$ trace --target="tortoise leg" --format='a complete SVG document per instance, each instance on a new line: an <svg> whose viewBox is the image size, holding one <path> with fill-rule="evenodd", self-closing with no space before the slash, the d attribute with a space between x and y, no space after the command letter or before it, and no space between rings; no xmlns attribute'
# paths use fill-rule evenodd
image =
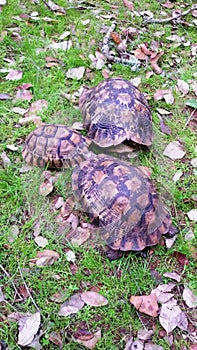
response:
<svg viewBox="0 0 197 350"><path fill-rule="evenodd" d="M169 228L168 232L165 234L163 235L167 238L171 238L175 236L178 232L178 230L175 226L171 225Z"/></svg>
<svg viewBox="0 0 197 350"><path fill-rule="evenodd" d="M119 250L114 250L111 248L109 246L106 252L106 257L111 261L119 259L123 256L124 252Z"/></svg>

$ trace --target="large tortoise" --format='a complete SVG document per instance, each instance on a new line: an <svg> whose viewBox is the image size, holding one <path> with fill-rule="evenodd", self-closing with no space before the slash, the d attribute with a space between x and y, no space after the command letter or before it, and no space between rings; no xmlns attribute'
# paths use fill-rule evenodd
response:
<svg viewBox="0 0 197 350"><path fill-rule="evenodd" d="M35 166L52 168L56 169L73 167L78 165L78 164L86 159L89 153L88 148L90 141L83 136L79 133L69 128L64 125L56 124L44 124L33 131L28 135L25 141L25 145L22 152L22 155L25 161L30 164Z"/></svg>
<svg viewBox="0 0 197 350"><path fill-rule="evenodd" d="M103 81L96 86L89 89L85 88L79 100L79 105L83 118L85 127L88 131L88 137L94 141L94 143L101 147L108 147L117 145L126 140L130 140L137 144L144 145L149 147L152 143L152 120L150 108L144 95L134 86L128 81L121 78L111 78Z"/></svg>
<svg viewBox="0 0 197 350"><path fill-rule="evenodd" d="M83 162L74 170L72 178L72 184L75 195L77 199L86 213L95 220L99 226L99 232L112 250L129 251L141 251L146 247L154 245L158 243L162 235L175 233L169 213L161 201L150 179L150 173L148 168L144 167L137 167L111 157L100 155Z"/></svg>

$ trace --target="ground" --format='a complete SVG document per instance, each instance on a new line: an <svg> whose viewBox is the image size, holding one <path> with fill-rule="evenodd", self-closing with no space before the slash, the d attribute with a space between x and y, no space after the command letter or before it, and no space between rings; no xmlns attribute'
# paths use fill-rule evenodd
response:
<svg viewBox="0 0 197 350"><path fill-rule="evenodd" d="M96 349L124 349L126 341L132 336L136 337L139 329L145 327L154 331L152 342L164 349L193 349L191 344L197 343L194 334L196 318L193 308L189 309L182 298L183 285L188 286L193 292L197 292L195 239L197 232L196 217L191 221L187 213L196 207L196 168L192 165L196 156L196 68L195 61L196 11L191 12L177 20L164 23L147 23L141 11L149 11L158 19L170 17L175 9L183 12L192 7L192 0L188 3L183 2L143 1L133 3L134 8L126 1L105 1L87 2L58 0L58 5L67 9L65 14L60 7L55 11L43 1L10 1L1 7L1 73L0 132L2 161L0 165L0 235L1 289L0 334L1 348L18 349L18 320L7 317L12 313L35 313L37 308L41 314L40 343L43 349L53 349L58 346L64 349L86 349L70 338L85 334L87 338L100 328L102 336L96 345ZM21 153L25 138L40 122L70 124L83 121L73 94L84 85L93 86L105 78L107 73L112 77L119 76L131 80L138 77L139 88L147 97L153 116L154 142L150 152L142 151L137 159L130 159L135 164L147 166L152 170L152 178L163 200L171 212L174 224L180 231L173 246L167 249L163 240L151 250L145 259L133 253L111 262L106 258L104 244L74 246L65 237L69 227L61 231L56 220L59 210L54 209L54 204L59 197L72 198L71 170L60 171L52 192L47 196L42 196L39 191L40 185L47 176L57 176L56 172L51 175L38 168L25 169ZM165 332L158 319L139 313L129 302L131 295L148 295L158 284L168 283L169 279L162 275L166 272L177 272L181 277L181 281L176 283L175 294L181 308L187 315L189 323L187 331L176 328L173 332L173 345L169 345ZM117 21L115 32L121 37L120 41L127 39L126 50L138 56L142 65L136 70L132 71L130 66L121 63L102 61L103 68L93 66L91 55L101 51L103 39L113 20ZM75 294L88 290L98 292L107 298L109 305L97 307L86 306L75 314L67 317L58 315L60 304ZM35 262L38 251L44 251L34 240L37 235L48 239L46 248L59 253L58 259L51 265L37 266ZM136 51L144 42L149 50L163 52L158 61L159 73L151 65L150 56L146 55L144 61ZM185 154L182 158L173 160L163 154L165 147L172 141L178 141ZM32 103L42 99L40 111L36 103L31 122L21 122ZM68 69L84 66L85 72L81 79L67 77ZM72 45L68 50L46 48L50 44L69 40ZM81 214L79 206L75 205L73 212L75 216L82 215L82 220L89 225L89 219ZM52 295L64 290L63 301L53 300ZM117 37L108 44L117 55ZM70 249L75 255L75 262L69 262L66 254ZM163 100L161 90L168 90L169 100ZM175 182L172 177L181 170L181 177ZM129 37L131 28L135 28L135 35ZM10 70L14 70L14 76L9 76ZM154 95L159 91L161 100ZM66 32L64 39L59 36ZM188 231L192 238L188 241Z"/></svg>

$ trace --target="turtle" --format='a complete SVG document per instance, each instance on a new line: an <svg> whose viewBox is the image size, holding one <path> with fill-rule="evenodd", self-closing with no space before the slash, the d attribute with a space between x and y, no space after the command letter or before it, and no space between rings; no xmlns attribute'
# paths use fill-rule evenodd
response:
<svg viewBox="0 0 197 350"><path fill-rule="evenodd" d="M79 107L83 117L84 125L88 132L88 137L97 145L103 148L119 145L128 139L135 144L150 147L152 144L152 117L150 108L144 95L129 81L119 77L116 78L110 78L100 82L98 85L89 89L85 87L79 99Z"/></svg>
<svg viewBox="0 0 197 350"><path fill-rule="evenodd" d="M58 124L44 124L37 128L28 135L25 141L25 145L22 152L22 155L25 161L31 165L42 167L48 166L49 169L55 169L68 168L76 166L81 162L87 159L89 153L88 148L91 142L91 141L86 138L82 135L76 131L75 131L64 125Z"/></svg>
<svg viewBox="0 0 197 350"><path fill-rule="evenodd" d="M132 165L129 163L104 155L98 155L81 163L79 166L74 169L72 176L72 187L76 198L80 203L82 208L99 227L99 232L110 249L114 251L142 251L147 247L155 245L158 243L162 235L166 235L173 236L176 232L173 227L171 217L168 211L162 202L150 178L150 170L145 167Z"/></svg>

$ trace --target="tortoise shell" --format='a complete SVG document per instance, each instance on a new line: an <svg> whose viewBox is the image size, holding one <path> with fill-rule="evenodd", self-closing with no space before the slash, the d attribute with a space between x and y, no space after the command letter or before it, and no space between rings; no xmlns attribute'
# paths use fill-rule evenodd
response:
<svg viewBox="0 0 197 350"><path fill-rule="evenodd" d="M99 232L103 238L112 249L117 250L127 251L131 250L136 251L142 251L145 247L157 244L162 234L166 234L171 226L171 219L169 214L160 199L151 181L147 172L143 167L136 167L121 161L105 156L95 156L95 157L82 163L74 170L72 178L72 184L75 195L80 202L84 211L98 223L99 227Z"/></svg>
<svg viewBox="0 0 197 350"><path fill-rule="evenodd" d="M88 135L95 143L101 147L107 147L119 144L126 140L130 140L140 145L151 146L152 142L152 118L150 109L146 99L140 91L128 81L121 78L110 78L89 89L85 88L79 100L79 106L83 116L85 128L88 130Z"/></svg>
<svg viewBox="0 0 197 350"><path fill-rule="evenodd" d="M88 146L91 142L88 140L79 133L63 125L55 124L46 124L39 127L29 134L26 139L24 148L22 152L22 155L25 161L31 165L42 167L48 166L48 168L60 169L61 168L67 168L75 166L86 159L86 155L88 154Z"/></svg>

